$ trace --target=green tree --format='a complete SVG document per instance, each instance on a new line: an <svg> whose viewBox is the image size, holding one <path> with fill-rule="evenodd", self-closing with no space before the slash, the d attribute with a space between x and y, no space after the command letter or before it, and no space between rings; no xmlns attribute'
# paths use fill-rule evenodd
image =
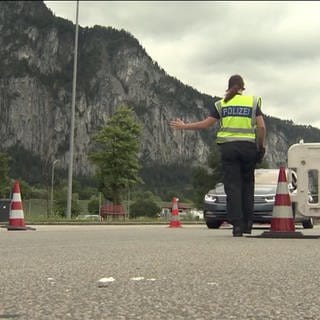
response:
<svg viewBox="0 0 320 320"><path fill-rule="evenodd" d="M91 214L99 214L99 199L98 199L94 198L96 199L91 199L88 204L88 212Z"/></svg>
<svg viewBox="0 0 320 320"><path fill-rule="evenodd" d="M193 200L196 205L200 208L202 207L204 195L218 183L222 181L223 174L221 162L221 158L220 151L218 145L214 142L211 150L208 156L207 163L207 167L195 167L192 172L192 182L194 191Z"/></svg>
<svg viewBox="0 0 320 320"><path fill-rule="evenodd" d="M195 167L192 172L192 176L193 188L194 191L193 196L193 201L195 205L199 208L202 208L204 195L208 192L208 190L212 189L215 183L212 178L207 168L201 167Z"/></svg>
<svg viewBox="0 0 320 320"><path fill-rule="evenodd" d="M155 217L159 213L161 209L158 205L156 201L160 199L154 196L152 192L148 191L141 193L137 195L136 201L130 206L131 217L140 217L138 216Z"/></svg>
<svg viewBox="0 0 320 320"><path fill-rule="evenodd" d="M67 201L66 196L67 191L65 189L63 193L58 193L53 209L54 213L54 215L62 217L65 217L66 213L65 213L67 205ZM78 195L76 194L72 194L71 211L71 216L73 217L77 216L81 213L81 209L78 202Z"/></svg>
<svg viewBox="0 0 320 320"><path fill-rule="evenodd" d="M122 191L142 181L138 174L140 167L138 159L138 155L140 144L141 127L134 118L133 110L125 105L120 105L104 127L98 133L94 138L97 146L97 151L90 154L89 158L97 167L97 175L99 183L99 188L106 198L112 200L114 204L120 204Z"/></svg>
<svg viewBox="0 0 320 320"><path fill-rule="evenodd" d="M223 178L223 172L221 159L221 155L219 147L216 142L214 142L211 150L208 156L208 167L209 165L211 175L214 181L214 183L221 182Z"/></svg>
<svg viewBox="0 0 320 320"><path fill-rule="evenodd" d="M3 153L0 153L0 196L1 198L5 198L9 196L11 188L11 184L9 176L9 164L10 158L7 154Z"/></svg>
<svg viewBox="0 0 320 320"><path fill-rule="evenodd" d="M67 201L67 181L65 180L61 180L59 184L60 185L57 185L54 191L54 199L53 212L55 216L65 217L66 213ZM73 192L72 194L71 211L71 216L74 217L82 213L81 208L79 204L79 196L78 194Z"/></svg>
<svg viewBox="0 0 320 320"><path fill-rule="evenodd" d="M269 165L267 161L265 160L267 159L263 159L261 163L257 163L256 166L257 169L264 168L268 169L269 167Z"/></svg>

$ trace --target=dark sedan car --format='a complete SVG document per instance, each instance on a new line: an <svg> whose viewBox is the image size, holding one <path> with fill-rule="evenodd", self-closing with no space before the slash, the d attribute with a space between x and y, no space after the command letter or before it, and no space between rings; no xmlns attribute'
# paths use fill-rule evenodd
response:
<svg viewBox="0 0 320 320"><path fill-rule="evenodd" d="M275 196L277 187L279 170L275 169L255 169L255 183L254 206L253 223L270 223L272 218L272 214ZM228 222L226 215L226 195L224 190L224 186L222 183L218 183L213 190L211 190L204 196L204 219L208 228L219 228L224 222ZM313 222L312 218L303 216L296 212L295 205L296 204L292 203L294 218L295 216L295 222L302 223L303 228L313 228ZM290 195L295 192L296 175L294 171L290 171L292 176L288 183L288 191Z"/></svg>

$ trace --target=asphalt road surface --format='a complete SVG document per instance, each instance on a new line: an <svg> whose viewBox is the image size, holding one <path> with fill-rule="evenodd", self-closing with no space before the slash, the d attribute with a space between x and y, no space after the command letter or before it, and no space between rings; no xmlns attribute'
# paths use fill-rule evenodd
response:
<svg viewBox="0 0 320 320"><path fill-rule="evenodd" d="M246 320L255 319L259 320L274 319L285 320L320 319L320 238L282 239L258 238L267 229L255 228L252 236L233 238L229 227L211 231L204 225L184 225L180 228L170 228L166 225L116 226L89 226L35 226L36 231L10 231L0 227L0 319L37 320L56 319L113 320L157 319L166 320L225 320L229 319ZM320 235L320 228L318 224L313 230L297 229L305 235Z"/></svg>

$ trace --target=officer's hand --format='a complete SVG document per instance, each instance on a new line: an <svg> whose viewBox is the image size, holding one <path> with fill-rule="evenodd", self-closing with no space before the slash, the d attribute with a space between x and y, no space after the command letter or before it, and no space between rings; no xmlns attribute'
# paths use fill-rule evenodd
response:
<svg viewBox="0 0 320 320"><path fill-rule="evenodd" d="M258 151L257 152L257 163L261 163L264 157L266 149L265 151L265 147L259 147Z"/></svg>
<svg viewBox="0 0 320 320"><path fill-rule="evenodd" d="M180 119L178 119L170 121L170 127L174 128L175 129L184 129L184 127L185 123Z"/></svg>

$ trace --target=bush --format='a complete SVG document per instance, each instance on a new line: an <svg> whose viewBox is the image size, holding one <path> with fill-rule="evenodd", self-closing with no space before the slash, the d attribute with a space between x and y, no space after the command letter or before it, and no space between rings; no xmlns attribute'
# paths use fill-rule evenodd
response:
<svg viewBox="0 0 320 320"><path fill-rule="evenodd" d="M63 199L60 199L56 201L56 202L53 209L54 213L54 215L62 217L65 217L66 213L67 201ZM77 200L72 199L71 206L71 217L75 217L79 215L81 213L81 209Z"/></svg>
<svg viewBox="0 0 320 320"><path fill-rule="evenodd" d="M99 200L97 199L93 199L89 201L88 206L88 212L93 215L99 214Z"/></svg>
<svg viewBox="0 0 320 320"><path fill-rule="evenodd" d="M144 199L140 198L133 203L130 208L130 216L135 218L136 217L142 216L151 217L156 217L158 213L159 213L161 209L156 203L153 199Z"/></svg>

